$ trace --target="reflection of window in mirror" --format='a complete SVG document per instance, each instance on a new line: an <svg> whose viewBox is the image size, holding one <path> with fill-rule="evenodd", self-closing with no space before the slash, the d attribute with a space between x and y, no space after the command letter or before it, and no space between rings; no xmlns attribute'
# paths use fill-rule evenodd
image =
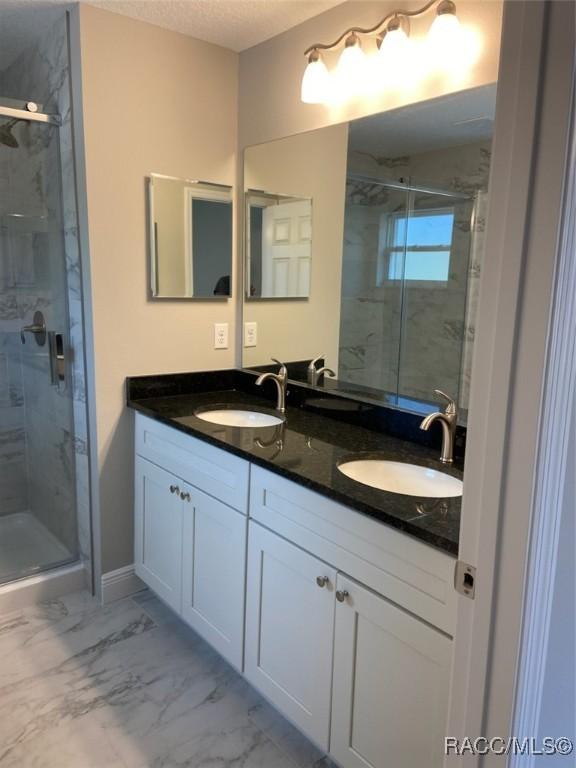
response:
<svg viewBox="0 0 576 768"><path fill-rule="evenodd" d="M454 222L454 207L450 206L426 211L412 211L408 217L402 213L382 214L381 232L385 244L380 252L377 285L382 285L385 280L403 280L431 282L447 285L450 268L450 260Z"/></svg>
<svg viewBox="0 0 576 768"><path fill-rule="evenodd" d="M253 298L307 298L310 294L310 283L312 248L312 201L308 198L298 198L268 193L249 192L247 199L246 221L247 225L247 274L246 296Z"/></svg>
<svg viewBox="0 0 576 768"><path fill-rule="evenodd" d="M150 179L151 255L152 297L157 298L228 298L231 292L232 244L232 211L231 188L220 185L162 176L154 174Z"/></svg>

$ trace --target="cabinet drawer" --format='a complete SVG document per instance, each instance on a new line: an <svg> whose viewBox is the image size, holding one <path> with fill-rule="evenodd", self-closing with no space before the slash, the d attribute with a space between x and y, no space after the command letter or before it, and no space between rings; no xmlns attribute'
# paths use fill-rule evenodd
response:
<svg viewBox="0 0 576 768"><path fill-rule="evenodd" d="M456 595L453 585L454 558L392 528L263 469L253 466L251 474L250 516L262 524L367 586L449 634L454 635L456 607Z"/></svg>
<svg viewBox="0 0 576 768"><path fill-rule="evenodd" d="M158 465L166 468L186 482L246 514L248 501L249 473L249 463L229 453L140 414L136 414L135 443L136 454L141 456Z"/></svg>

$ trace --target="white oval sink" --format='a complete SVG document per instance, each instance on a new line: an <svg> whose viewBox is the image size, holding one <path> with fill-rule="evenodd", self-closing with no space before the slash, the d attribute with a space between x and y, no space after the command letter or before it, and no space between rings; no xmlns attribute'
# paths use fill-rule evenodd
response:
<svg viewBox="0 0 576 768"><path fill-rule="evenodd" d="M283 422L283 418L272 414L255 411L240 409L216 409L210 410L195 412L195 416L201 420L220 425L236 427L253 428L259 428L279 425Z"/></svg>
<svg viewBox="0 0 576 768"><path fill-rule="evenodd" d="M462 496L463 483L459 479L426 467L406 463L374 459L346 461L337 467L346 476L363 484L382 490L399 494L421 497L441 498Z"/></svg>

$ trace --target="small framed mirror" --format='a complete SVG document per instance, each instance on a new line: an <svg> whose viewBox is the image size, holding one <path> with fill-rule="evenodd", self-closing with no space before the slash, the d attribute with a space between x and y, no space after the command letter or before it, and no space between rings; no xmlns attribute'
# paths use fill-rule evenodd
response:
<svg viewBox="0 0 576 768"><path fill-rule="evenodd" d="M312 253L312 199L308 197L299 197L256 190L248 190L245 197L246 203L246 299L281 299L296 298L305 299L309 297Z"/></svg>
<svg viewBox="0 0 576 768"><path fill-rule="evenodd" d="M232 243L232 190L230 186L165 176L151 173L148 186L149 196L151 297L155 299L228 299L231 295Z"/></svg>

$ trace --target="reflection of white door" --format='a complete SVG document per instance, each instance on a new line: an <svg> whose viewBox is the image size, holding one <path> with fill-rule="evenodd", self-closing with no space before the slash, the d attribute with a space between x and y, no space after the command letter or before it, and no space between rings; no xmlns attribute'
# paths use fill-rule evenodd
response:
<svg viewBox="0 0 576 768"><path fill-rule="evenodd" d="M262 295L266 297L309 297L310 283L311 251L312 234L311 203L308 199L266 207L263 212L262 253Z"/></svg>

